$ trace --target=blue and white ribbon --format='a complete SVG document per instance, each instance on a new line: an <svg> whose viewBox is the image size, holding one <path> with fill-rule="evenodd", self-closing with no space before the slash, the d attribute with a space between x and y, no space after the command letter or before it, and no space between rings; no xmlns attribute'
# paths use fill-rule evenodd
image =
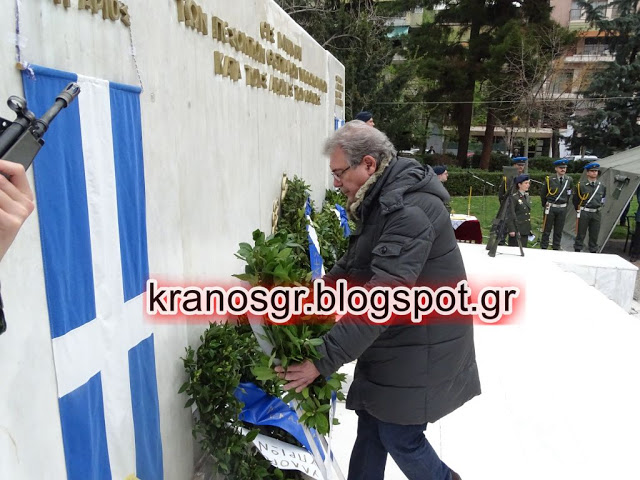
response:
<svg viewBox="0 0 640 480"><path fill-rule="evenodd" d="M350 230L347 213L344 207L336 203L334 210L340 222L341 229L342 228L344 233L344 237L350 236Z"/></svg>

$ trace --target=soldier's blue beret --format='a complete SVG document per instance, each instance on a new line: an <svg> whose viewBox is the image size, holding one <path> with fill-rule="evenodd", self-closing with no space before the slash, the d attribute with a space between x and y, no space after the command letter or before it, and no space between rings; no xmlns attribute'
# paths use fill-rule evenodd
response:
<svg viewBox="0 0 640 480"><path fill-rule="evenodd" d="M586 165L585 164L584 170L599 170L600 168L600 164L596 162L593 162Z"/></svg>
<svg viewBox="0 0 640 480"><path fill-rule="evenodd" d="M523 174L516 176L514 180L515 184L519 184L530 179L529 175L527 174Z"/></svg>
<svg viewBox="0 0 640 480"><path fill-rule="evenodd" d="M567 166L569 162L568 159L564 158L554 161L553 164L555 166Z"/></svg>
<svg viewBox="0 0 640 480"><path fill-rule="evenodd" d="M523 163L527 163L528 159L527 157L516 157L512 158L512 164Z"/></svg>
<svg viewBox="0 0 640 480"><path fill-rule="evenodd" d="M369 121L373 116L371 112L365 111L361 111L356 115L354 119L359 120L365 122Z"/></svg>
<svg viewBox="0 0 640 480"><path fill-rule="evenodd" d="M440 175L447 171L447 170L446 166L437 166L433 167L434 172L436 175Z"/></svg>

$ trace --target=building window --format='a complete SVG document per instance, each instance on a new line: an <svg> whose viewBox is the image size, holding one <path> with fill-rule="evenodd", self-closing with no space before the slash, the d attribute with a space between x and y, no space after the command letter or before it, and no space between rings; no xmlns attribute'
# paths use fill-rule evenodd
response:
<svg viewBox="0 0 640 480"><path fill-rule="evenodd" d="M573 0L571 5L570 16L570 21L584 21L586 15L584 9L582 9L577 1ZM605 18L614 18L615 15L613 6L607 8L608 0L591 0L590 2L594 8L603 7L602 12Z"/></svg>
<svg viewBox="0 0 640 480"><path fill-rule="evenodd" d="M576 0L573 0L571 6L570 16L570 20L574 21L575 20L579 20L583 19L584 13L584 12Z"/></svg>
<svg viewBox="0 0 640 480"><path fill-rule="evenodd" d="M603 37L590 37L585 39L583 51L583 55L598 56L609 55L608 43L607 38Z"/></svg>
<svg viewBox="0 0 640 480"><path fill-rule="evenodd" d="M571 93L572 89L573 79L573 72L568 70L559 72L551 79L551 93L555 95L559 95L569 93Z"/></svg>

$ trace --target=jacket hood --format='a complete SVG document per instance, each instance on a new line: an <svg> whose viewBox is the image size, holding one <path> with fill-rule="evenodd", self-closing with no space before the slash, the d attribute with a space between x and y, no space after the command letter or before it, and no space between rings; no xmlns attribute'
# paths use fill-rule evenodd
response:
<svg viewBox="0 0 640 480"><path fill-rule="evenodd" d="M362 203L363 211L378 197L384 215L403 207L405 194L417 191L433 194L446 203L450 200L450 196L446 189L435 174L430 166L424 166L412 159L398 157L392 159L387 167L382 173L381 177L371 186Z"/></svg>

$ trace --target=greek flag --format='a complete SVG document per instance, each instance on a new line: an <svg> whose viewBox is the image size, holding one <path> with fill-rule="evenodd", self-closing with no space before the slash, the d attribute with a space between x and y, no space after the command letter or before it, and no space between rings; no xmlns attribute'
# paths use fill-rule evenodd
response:
<svg viewBox="0 0 640 480"><path fill-rule="evenodd" d="M34 172L48 308L59 401L60 420L68 479L88 480L136 478L143 480L163 479L162 451L153 334L143 320L142 295L148 272L145 196L139 88L30 65L22 78L29 108L38 116L42 115L69 81L77 82L81 89L80 97L57 116L45 138L46 144L34 162Z"/></svg>
<svg viewBox="0 0 640 480"><path fill-rule="evenodd" d="M322 257L320 253L320 247L317 234L311 218L312 210L310 198L307 198L305 205L305 215L307 219L307 229L309 244L310 265L312 272L312 279L321 278L325 273Z"/></svg>

